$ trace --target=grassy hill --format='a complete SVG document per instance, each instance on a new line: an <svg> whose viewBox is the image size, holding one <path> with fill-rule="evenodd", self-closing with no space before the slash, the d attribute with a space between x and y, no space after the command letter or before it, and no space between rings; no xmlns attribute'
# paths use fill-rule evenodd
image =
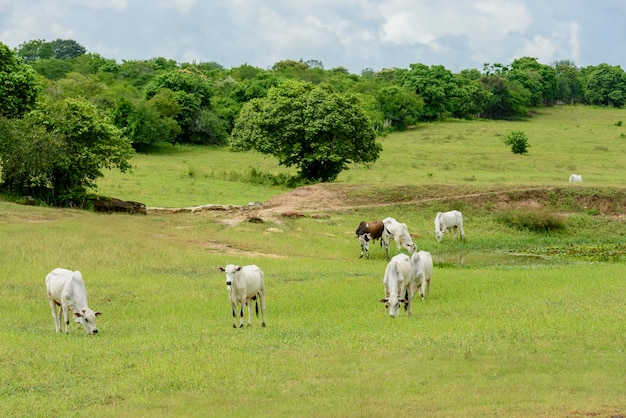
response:
<svg viewBox="0 0 626 418"><path fill-rule="evenodd" d="M133 174L109 173L100 183L102 194L158 206L266 203L264 208L140 215L110 215L76 210L26 206L0 201L0 301L0 416L272 416L382 416L389 411L418 416L612 417L626 415L624 273L626 254L624 127L616 126L624 111L581 107L556 107L540 110L531 120L518 122L449 122L426 125L382 139L384 150L380 160L370 167L354 167L333 184L292 190L258 181L290 172L255 153L235 154L221 149L179 148L157 155L137 155ZM430 251L436 261L431 293L425 301L414 300L413 315L391 319L383 313L383 274L387 263L380 247L372 246L370 260L358 259L360 249L354 233L359 221L389 217L406 222L419 249ZM44 275L57 266L82 271L92 308L100 311L98 336L89 337L72 322L70 335L56 335L45 292ZM267 289L267 329L255 317L251 328L233 329L224 275L217 268L229 264L257 264L265 273ZM434 240L433 221L436 211L454 208L463 210L467 240ZM511 129L522 129L531 143L529 155L513 155L501 140ZM283 209L295 200L298 217L283 217ZM583 175L584 184L570 184L567 180L572 171ZM252 215L259 215L261 223L245 222Z"/></svg>

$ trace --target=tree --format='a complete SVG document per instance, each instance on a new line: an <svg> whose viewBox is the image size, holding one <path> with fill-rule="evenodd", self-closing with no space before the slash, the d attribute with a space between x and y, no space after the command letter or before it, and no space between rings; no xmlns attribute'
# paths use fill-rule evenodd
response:
<svg viewBox="0 0 626 418"><path fill-rule="evenodd" d="M23 59L25 63L30 63L42 59L50 59L54 58L54 52L51 44L41 39L33 40L26 42L21 43L16 50L17 55Z"/></svg>
<svg viewBox="0 0 626 418"><path fill-rule="evenodd" d="M89 191L96 189L96 179L103 176L102 169L118 168L123 172L131 168L129 160L133 154L133 150L129 142L116 127L100 114L95 106L82 99L69 98L59 101L45 101L35 110L25 115L22 120L4 121L2 131L5 139L0 146L0 157L2 165L2 188L8 193L14 195L29 195L52 205L82 207L88 198Z"/></svg>
<svg viewBox="0 0 626 418"><path fill-rule="evenodd" d="M622 70L620 66L611 66L605 63L599 65L589 72L585 97L588 103L597 105L621 107L626 103L626 73Z"/></svg>
<svg viewBox="0 0 626 418"><path fill-rule="evenodd" d="M54 53L54 58L61 59L69 59L76 58L86 53L86 49L81 45L77 42L73 40L66 40L59 39L50 42L50 44Z"/></svg>
<svg viewBox="0 0 626 418"><path fill-rule="evenodd" d="M233 130L231 140L232 150L245 150L254 149L264 154L275 156L281 165L298 167L299 176L306 181L334 181L340 172L347 169L349 163L371 163L378 159L382 147L375 139L375 134L368 119L360 108L358 101L354 95L335 93L330 85L324 84L315 86L305 82L290 80L277 87L270 89L266 98L254 99L244 105Z"/></svg>
<svg viewBox="0 0 626 418"><path fill-rule="evenodd" d="M59 39L49 42L39 39L22 43L17 47L16 52L25 62L33 62L42 59L52 59L52 58L64 60L78 57L86 53L86 49L76 41L72 40L65 40Z"/></svg>
<svg viewBox="0 0 626 418"><path fill-rule="evenodd" d="M4 116L10 118L15 118L21 116L30 109L34 107L37 96L41 90L42 85L38 80L36 72L26 64L22 63L15 54L4 44L0 42L0 116Z"/></svg>
<svg viewBox="0 0 626 418"><path fill-rule="evenodd" d="M506 145L510 145L512 153L520 154L524 154L528 152L528 147L530 147L527 137L523 131L518 130L514 130L505 137L503 141Z"/></svg>
<svg viewBox="0 0 626 418"><path fill-rule="evenodd" d="M506 76L508 80L518 82L531 92L531 105L535 106L541 103L548 104L552 104L558 93L558 88L556 78L556 72L553 67L539 63L536 58L525 57L514 60L511 65L511 69Z"/></svg>
<svg viewBox="0 0 626 418"><path fill-rule="evenodd" d="M384 120L388 121L391 126L398 130L404 130L410 125L417 123L421 114L424 104L422 99L411 90L407 88L403 88L395 86L383 88L376 95L377 106L378 110L382 113Z"/></svg>
<svg viewBox="0 0 626 418"><path fill-rule="evenodd" d="M153 97L150 101L137 100L133 100L123 97L119 99L113 112L113 120L116 126L122 129L123 133L131 142L135 150L145 152L161 144L173 143L176 137L181 133L181 129L173 118L161 114L158 108L159 104L158 102L161 97L158 95Z"/></svg>
<svg viewBox="0 0 626 418"><path fill-rule="evenodd" d="M206 145L210 144L217 145L224 145L227 141L226 122L219 120L218 116L213 113L211 107L211 98L213 94L213 87L209 79L200 71L192 67L165 72L158 75L146 86L146 98L150 99L163 89L170 89L173 93L173 99L179 105L180 110L175 119L183 131L176 142Z"/></svg>
<svg viewBox="0 0 626 418"><path fill-rule="evenodd" d="M563 60L557 61L553 64L556 72L557 94L556 99L567 104L584 103L584 90L579 71L574 62L567 60Z"/></svg>

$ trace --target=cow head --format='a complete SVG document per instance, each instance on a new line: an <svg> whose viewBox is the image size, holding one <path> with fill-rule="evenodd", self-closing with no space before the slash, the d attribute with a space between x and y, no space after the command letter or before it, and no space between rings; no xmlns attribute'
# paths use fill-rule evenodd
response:
<svg viewBox="0 0 626 418"><path fill-rule="evenodd" d="M444 236L444 231L438 230L435 231L437 241L440 242L441 242Z"/></svg>
<svg viewBox="0 0 626 418"><path fill-rule="evenodd" d="M412 242L411 242L407 244L406 245L406 249L410 252L408 253L413 254L417 252L416 244Z"/></svg>
<svg viewBox="0 0 626 418"><path fill-rule="evenodd" d="M397 294L392 294L387 297L379 300L384 303L385 303L385 307L391 317L395 317L398 316L400 309L402 303L409 303L405 298L399 298Z"/></svg>
<svg viewBox="0 0 626 418"><path fill-rule="evenodd" d="M236 266L232 264L230 264L223 268L221 267L220 266L219 270L226 273L226 281L227 289L230 290L230 286L232 286L232 284L234 277L237 272L241 270L242 266Z"/></svg>
<svg viewBox="0 0 626 418"><path fill-rule="evenodd" d="M74 312L74 319L76 323L80 323L85 329L87 335L93 335L98 333L96 325L95 320L97 316L101 315L101 312L95 312L91 309L87 308L78 312Z"/></svg>

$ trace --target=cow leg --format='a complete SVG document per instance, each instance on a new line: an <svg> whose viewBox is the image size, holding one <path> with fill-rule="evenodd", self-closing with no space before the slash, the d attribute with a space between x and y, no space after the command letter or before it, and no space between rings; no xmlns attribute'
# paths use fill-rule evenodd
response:
<svg viewBox="0 0 626 418"><path fill-rule="evenodd" d="M60 314L61 314L60 310L60 306L51 298L49 298L49 303L51 308L53 320L54 320L56 333L59 333L61 329L61 323Z"/></svg>
<svg viewBox="0 0 626 418"><path fill-rule="evenodd" d="M237 328L236 321L237 314L236 316L237 305L236 302L231 301L231 307L233 319L233 327L236 328Z"/></svg>
<svg viewBox="0 0 626 418"><path fill-rule="evenodd" d="M65 333L68 334L69 332L69 308L66 304L62 304L61 308L64 322L65 324Z"/></svg>
<svg viewBox="0 0 626 418"><path fill-rule="evenodd" d="M248 299L247 301L248 317L248 322L247 326L250 327L252 323L252 299Z"/></svg>
<svg viewBox="0 0 626 418"><path fill-rule="evenodd" d="M259 293L259 297L261 306L262 318L262 327L266 327L266 320L265 315L266 311L265 296L265 291L266 290L262 289Z"/></svg>
<svg viewBox="0 0 626 418"><path fill-rule="evenodd" d="M459 226L460 234L461 241L462 240L464 240L464 231L463 226L461 223Z"/></svg>

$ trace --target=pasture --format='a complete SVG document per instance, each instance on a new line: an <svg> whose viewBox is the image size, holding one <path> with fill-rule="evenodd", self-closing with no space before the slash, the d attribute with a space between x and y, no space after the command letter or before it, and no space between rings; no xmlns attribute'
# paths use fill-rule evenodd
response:
<svg viewBox="0 0 626 418"><path fill-rule="evenodd" d="M0 258L2 314L0 318L0 414L4 416L310 416L373 417L399 413L415 416L513 416L522 417L623 416L626 412L626 285L625 160L626 129L615 125L624 111L571 107L544 109L527 122L451 122L429 125L382 139L384 150L380 161L370 167L355 167L341 175L338 183L326 186L344 204L306 210L301 218L265 217L265 223L231 222L233 217L245 218L246 213L213 211L147 216L106 215L83 211L24 206L0 201ZM223 150L188 148L153 156L136 156L134 174L109 173L101 182L101 194L158 206L188 206L210 203L246 205L249 201L266 201L290 191L282 187L247 182L251 169L276 174L287 171L258 154L233 154ZM408 224L418 248L433 252L435 263L431 293L424 303L415 298L412 317L388 318L380 301L383 293L384 251L376 244L370 247L370 260L358 259L360 248L353 232L361 220L383 219L389 215ZM55 334L43 278L51 269L61 266L82 271L92 308L100 311L97 336L88 336L72 321L70 335ZM267 329L255 316L251 328L233 329L224 273L217 270L227 264L256 264L264 270L267 290ZM456 209L463 211L466 240L435 240L433 222L436 211ZM519 212L558 216L564 228L543 233L518 228L503 214ZM528 156L513 155L500 140L511 129L524 129L531 145ZM566 182L572 171L583 175L584 183L573 185ZM398 253L392 242L389 255Z"/></svg>

